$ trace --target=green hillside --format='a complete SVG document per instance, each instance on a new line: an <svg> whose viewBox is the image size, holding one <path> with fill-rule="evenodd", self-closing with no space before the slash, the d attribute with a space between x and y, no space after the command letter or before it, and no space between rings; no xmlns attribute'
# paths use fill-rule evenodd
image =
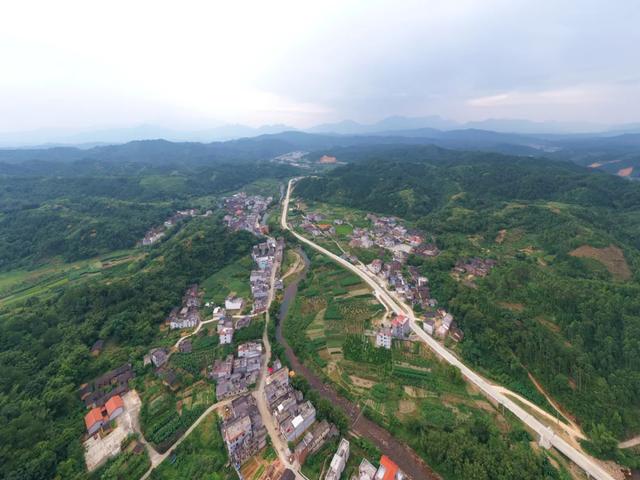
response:
<svg viewBox="0 0 640 480"><path fill-rule="evenodd" d="M529 374L569 413L575 416L587 432L608 431L621 438L640 432L640 222L640 187L632 182L565 163L486 154L434 155L434 149L407 148L378 154L368 149L354 154L356 163L338 168L322 177L303 179L294 190L298 196L406 218L426 232L434 234L443 253L435 259L409 258L429 277L433 295L454 314L467 337L458 347L466 360L490 376L533 399L539 396ZM499 265L486 277L469 284L457 281L450 272L458 259L474 256L497 259Z"/></svg>

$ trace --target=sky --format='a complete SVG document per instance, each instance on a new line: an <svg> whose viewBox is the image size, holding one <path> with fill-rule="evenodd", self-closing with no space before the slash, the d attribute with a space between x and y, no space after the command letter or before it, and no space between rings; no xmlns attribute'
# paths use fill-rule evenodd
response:
<svg viewBox="0 0 640 480"><path fill-rule="evenodd" d="M436 115L462 122L490 118L523 118L539 121L593 122L606 124L640 122L640 3L636 0L595 1L587 0L457 0L385 1L381 0L167 1L22 0L0 4L0 132L46 129L80 129L150 124L179 129L205 128L228 123L255 125L282 123L302 128L320 123L350 119L366 123L392 115L419 116Z"/></svg>

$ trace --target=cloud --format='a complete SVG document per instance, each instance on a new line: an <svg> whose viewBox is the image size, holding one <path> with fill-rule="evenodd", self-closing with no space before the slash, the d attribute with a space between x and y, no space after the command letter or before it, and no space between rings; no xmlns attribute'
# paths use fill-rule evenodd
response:
<svg viewBox="0 0 640 480"><path fill-rule="evenodd" d="M282 122L305 126L318 122L348 118L369 121L393 114L416 115L438 114L464 120L507 114L536 119L597 119L605 121L637 121L640 69L635 46L640 44L640 4L634 0L541 2L532 0L422 0L322 1L236 2L116 0L106 3L65 0L55 2L25 0L0 6L0 60L4 68L0 80L0 130L57 126L84 126L162 121L167 127L195 123L243 122L252 124Z"/></svg>

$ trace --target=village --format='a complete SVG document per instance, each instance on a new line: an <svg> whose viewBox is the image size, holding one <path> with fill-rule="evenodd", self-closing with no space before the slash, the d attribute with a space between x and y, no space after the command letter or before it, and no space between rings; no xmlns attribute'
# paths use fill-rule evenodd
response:
<svg viewBox="0 0 640 480"><path fill-rule="evenodd" d="M284 253L284 239L266 237L267 227L260 222L271 199L240 193L223 200L227 212L234 212L223 219L229 228L248 231L262 238L250 251L254 266L249 275L250 299L230 293L219 306L204 300L205 292L200 285L192 284L183 292L181 301L168 312L160 330L177 340L171 345L160 345L148 351L141 360L139 368L127 363L81 386L79 394L87 409L84 419L86 432L84 437L85 459L89 471L94 471L110 459L123 454L138 456L149 455L152 462L178 442L188 424L180 425L208 405L219 405L220 430L231 464L242 478L257 465L264 465L264 452L272 448L267 426L272 425L288 461L298 470L308 457L339 438L338 428L326 419L318 420L316 406L292 385L295 374L277 358L268 364L267 352L260 335L243 341L254 322L263 326L262 318L269 307L272 290L282 289L282 281L277 277ZM349 442L342 438L335 457L323 478L339 479L349 455ZM295 478L293 472L276 457L264 471L264 479ZM169 404L169 409L157 411L160 417L145 427L145 404ZM198 214L194 209L172 216L164 228L170 228L180 219ZM97 340L91 352L97 358L105 347L103 340ZM177 423L176 429L166 432L162 422ZM195 403L202 395L206 402L198 410ZM267 417L260 413L260 404L266 406ZM134 385L150 385L138 392ZM371 475L370 478L403 478ZM171 410L174 403L182 413ZM385 471L385 465L373 472ZM371 465L365 459L362 465Z"/></svg>
<svg viewBox="0 0 640 480"><path fill-rule="evenodd" d="M370 273L391 290L403 301L414 308L425 332L444 341L448 338L459 343L464 337L464 333L458 326L452 314L439 307L437 300L431 296L428 278L420 274L417 267L407 264L410 254L427 258L439 256L440 250L434 242L426 242L426 236L420 231L407 228L395 217L378 216L370 213L364 216L370 227L353 227L351 233L347 236L349 248L356 253L360 249L376 251L378 256L365 266ZM391 349L393 339L404 340L412 340L409 319L403 315L393 315L382 320L373 333L376 347ZM344 224L344 220L338 218L328 222L324 214L312 212L304 215L299 225L302 230L314 237L335 239L336 227ZM468 280L476 276L485 276L494 265L495 261L475 258L458 261L454 270L456 275L465 275ZM359 263L359 259L352 253L344 248L342 257L355 264Z"/></svg>
<svg viewBox="0 0 640 480"><path fill-rule="evenodd" d="M266 235L268 232L268 227L263 223L263 218L269 205L273 202L273 197L266 197L259 195L248 195L244 192L240 192L223 199L222 205L227 214L222 218L229 228L234 231L241 230L245 230L258 235Z"/></svg>
<svg viewBox="0 0 640 480"><path fill-rule="evenodd" d="M139 243L143 246L149 246L156 243L165 236L168 230L176 226L181 221L189 218L193 218L199 215L198 210L194 209L188 209L184 210L179 210L165 220L161 226L154 227L147 231L144 237ZM210 209L200 216L207 217L211 216L213 213Z"/></svg>

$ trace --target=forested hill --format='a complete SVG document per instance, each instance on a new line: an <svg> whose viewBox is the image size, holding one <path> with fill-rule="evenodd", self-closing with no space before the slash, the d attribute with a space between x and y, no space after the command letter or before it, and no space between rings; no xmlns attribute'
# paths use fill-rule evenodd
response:
<svg viewBox="0 0 640 480"><path fill-rule="evenodd" d="M206 167L159 168L140 165L121 165L110 168L91 162L81 162L73 164L44 163L35 175L0 178L0 271L21 267L29 267L47 262L56 256L68 262L103 254L114 250L134 247L149 229L162 223L178 209L189 207L215 208L215 196L225 192L230 192L256 180L270 178L285 178L297 172L291 167L263 162L243 163L236 165L222 163Z"/></svg>
<svg viewBox="0 0 640 480"><path fill-rule="evenodd" d="M430 279L433 294L454 314L467 336L459 346L463 356L480 370L534 399L540 395L529 378L530 373L570 414L575 415L603 451L615 447L613 436L621 438L640 432L640 186L632 182L565 163L487 154L454 154L444 151L411 147L380 152L359 152L353 163L336 169L319 178L306 178L298 183L295 193L308 200L328 202L404 217L421 229L434 235L443 253L435 259L410 258ZM487 277L470 286L456 281L450 273L457 259L473 256L498 259L498 266Z"/></svg>
<svg viewBox="0 0 640 480"><path fill-rule="evenodd" d="M160 325L172 307L179 304L181 296L188 285L202 280L249 253L255 238L247 232L233 233L223 227L219 218L197 218L146 257L110 270L104 279L89 280L45 297L35 296L23 304L3 306L0 310L0 448L0 478L9 480L66 479L84 480L91 477L86 471L81 440L84 430L82 418L87 413L78 394L78 385L126 362L132 361L137 372L143 369L141 359L151 346L160 342ZM107 339L109 351L96 359L90 355L91 345L99 338Z"/></svg>

